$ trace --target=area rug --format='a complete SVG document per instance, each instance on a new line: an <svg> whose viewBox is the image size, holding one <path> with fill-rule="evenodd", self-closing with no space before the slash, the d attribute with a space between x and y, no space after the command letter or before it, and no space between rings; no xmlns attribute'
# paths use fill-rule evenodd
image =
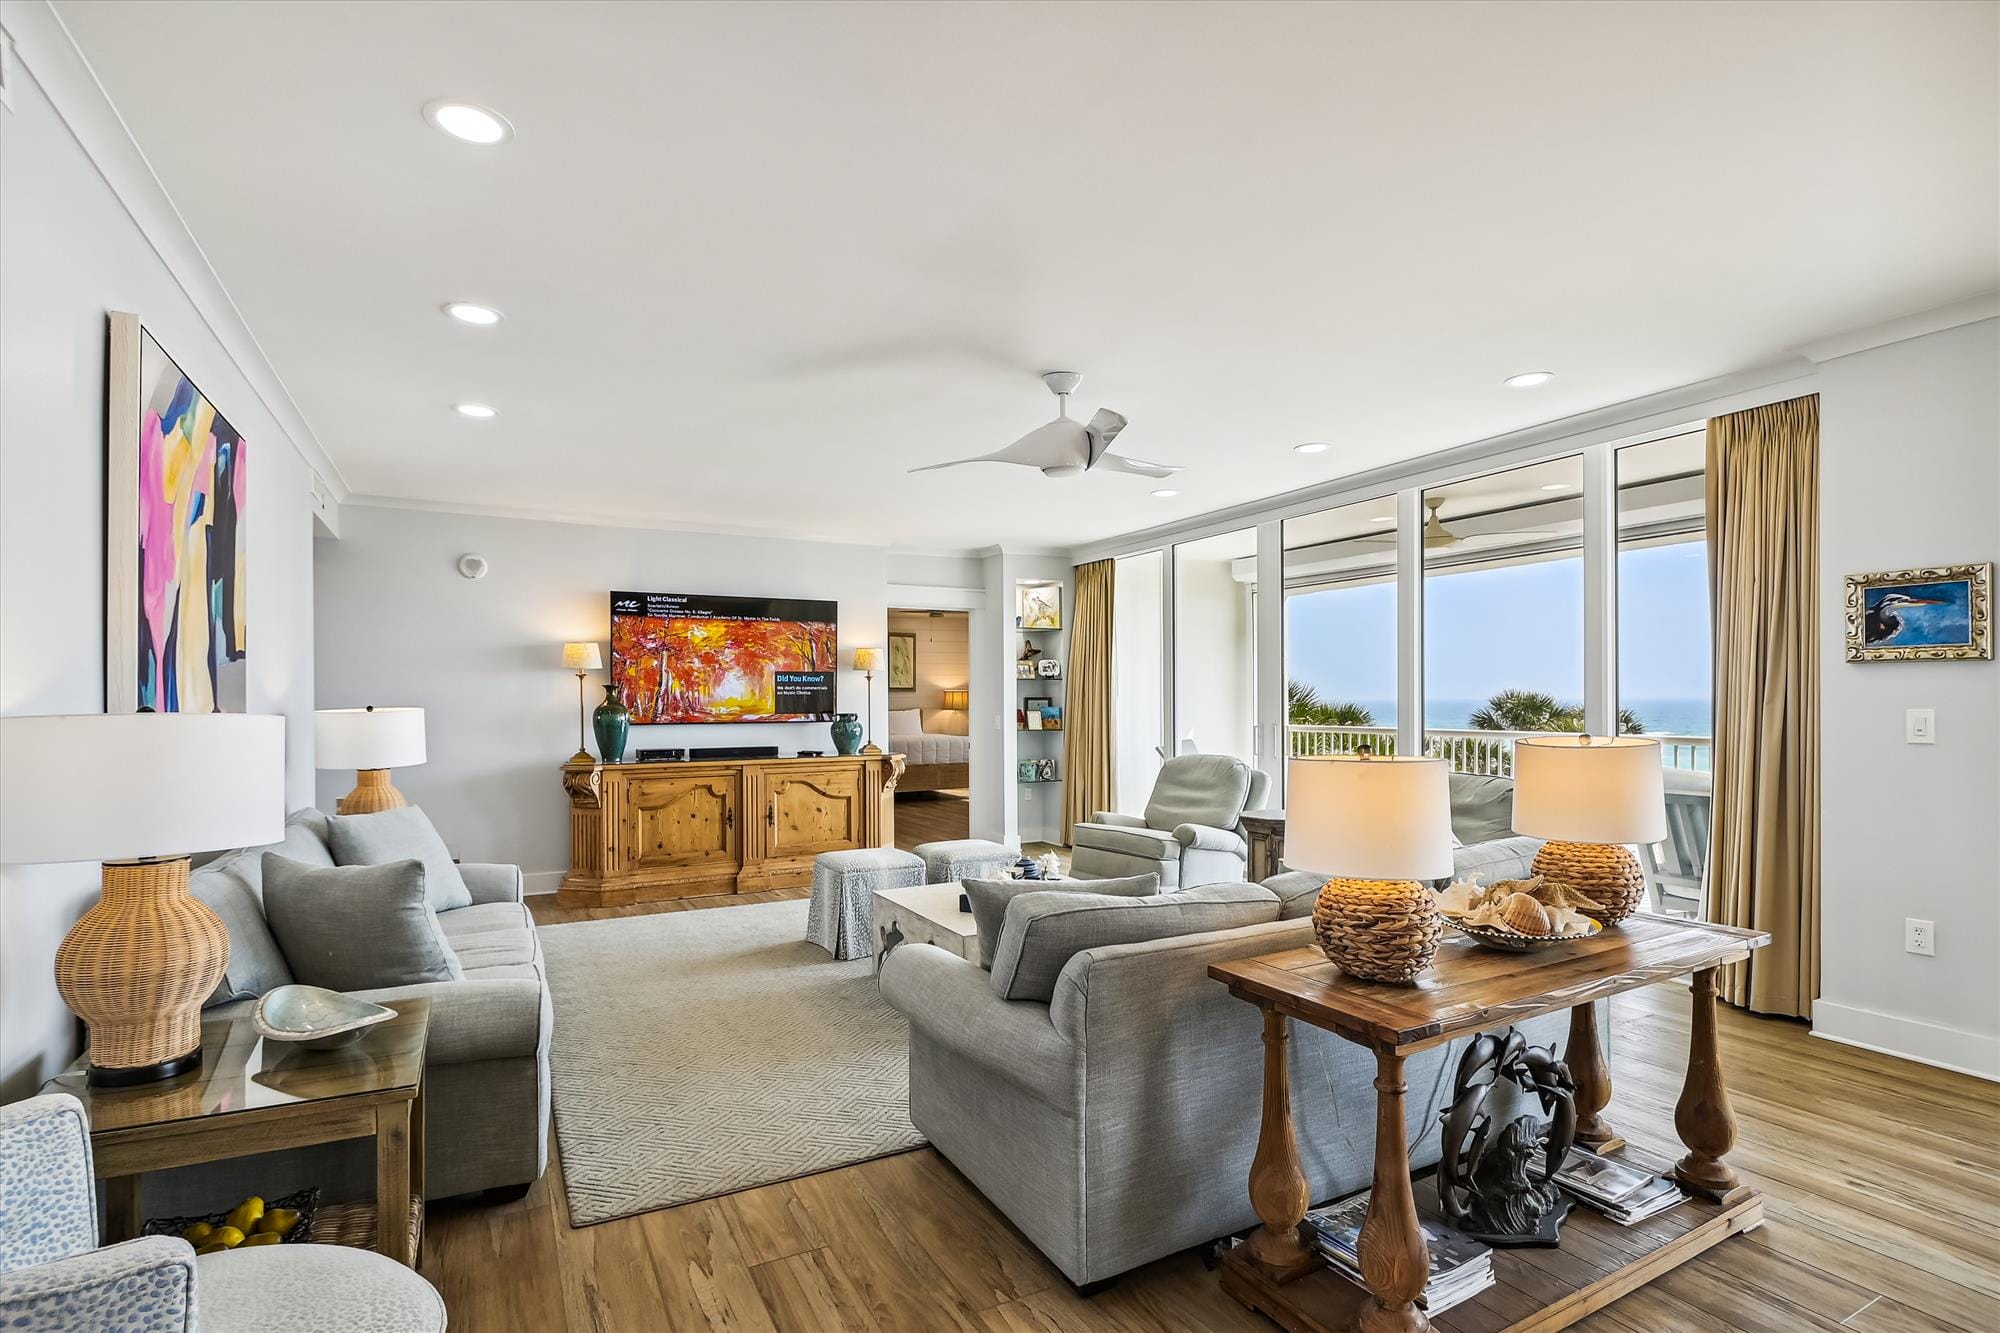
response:
<svg viewBox="0 0 2000 1333"><path fill-rule="evenodd" d="M907 1023L879 994L870 959L839 962L804 939L808 902L796 900L544 926L540 930L556 1017L551 1058L556 1132L572 1224L587 1225L758 1186L914 1148L925 1143L908 1119Z"/></svg>

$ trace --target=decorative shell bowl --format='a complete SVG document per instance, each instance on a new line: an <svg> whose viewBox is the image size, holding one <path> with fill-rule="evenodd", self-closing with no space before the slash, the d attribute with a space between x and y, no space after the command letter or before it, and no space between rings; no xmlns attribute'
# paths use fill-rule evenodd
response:
<svg viewBox="0 0 2000 1333"><path fill-rule="evenodd" d="M1533 952L1559 944L1590 937L1602 932L1603 926L1595 920L1588 920L1586 930L1566 935L1527 935L1502 927L1473 925L1461 920L1446 919L1449 924L1483 946L1514 952Z"/></svg>
<svg viewBox="0 0 2000 1333"><path fill-rule="evenodd" d="M253 1026L260 1036L271 1040L296 1043L308 1050L331 1050L356 1042L372 1027L396 1016L395 1010L336 991L308 985L292 984L275 988L259 999L253 1014Z"/></svg>
<svg viewBox="0 0 2000 1333"><path fill-rule="evenodd" d="M1601 908L1563 884L1537 877L1528 880L1505 881L1483 888L1471 883L1454 884L1440 899L1439 910L1445 921L1481 945L1508 951L1529 952L1569 940L1588 938L1602 931Z"/></svg>

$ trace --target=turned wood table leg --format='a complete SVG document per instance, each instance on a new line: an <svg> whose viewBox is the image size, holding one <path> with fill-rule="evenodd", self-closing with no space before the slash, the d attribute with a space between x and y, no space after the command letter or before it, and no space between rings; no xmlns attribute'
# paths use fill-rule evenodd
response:
<svg viewBox="0 0 2000 1333"><path fill-rule="evenodd" d="M1254 1209L1264 1224L1246 1242L1249 1255L1280 1283L1301 1276L1316 1264L1312 1252L1300 1241L1299 1226L1309 1206L1308 1185L1298 1156L1290 1108L1288 1058L1289 1036L1287 1017L1273 1009L1263 1008L1264 1078L1260 1134L1249 1178L1249 1190Z"/></svg>
<svg viewBox="0 0 2000 1333"><path fill-rule="evenodd" d="M1596 1009L1592 1002L1572 1007L1565 1061L1574 1083L1574 1105L1577 1117L1574 1139L1579 1145L1604 1152L1623 1143L1622 1139L1601 1116L1611 1097L1611 1078L1598 1033Z"/></svg>
<svg viewBox="0 0 2000 1333"><path fill-rule="evenodd" d="M1690 1149L1674 1170L1679 1182L1691 1190L1719 1200L1740 1186L1736 1175L1723 1159L1737 1139L1736 1123L1723 1080L1718 1044L1716 1005L1717 969L1711 968L1693 974L1690 1050L1684 1086L1675 1110L1675 1126L1681 1140Z"/></svg>
<svg viewBox="0 0 2000 1333"><path fill-rule="evenodd" d="M1378 1073L1375 1082L1378 1098L1373 1179L1368 1207L1358 1242L1360 1266L1367 1287L1374 1299L1363 1306L1357 1326L1365 1333L1418 1333L1431 1327L1427 1315L1413 1304L1425 1287L1429 1273L1429 1257L1413 1195L1405 1123L1405 1084L1402 1056L1390 1051L1377 1051Z"/></svg>

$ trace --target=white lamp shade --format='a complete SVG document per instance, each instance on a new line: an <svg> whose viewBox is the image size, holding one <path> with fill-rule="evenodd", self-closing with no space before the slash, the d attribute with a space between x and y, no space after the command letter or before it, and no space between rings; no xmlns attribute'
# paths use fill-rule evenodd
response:
<svg viewBox="0 0 2000 1333"><path fill-rule="evenodd" d="M1286 864L1338 877L1385 880L1428 880L1449 876L1453 870L1447 764L1440 759L1391 757L1295 758L1289 762L1284 857Z"/></svg>
<svg viewBox="0 0 2000 1333"><path fill-rule="evenodd" d="M284 717L279 716L200 713L137 713L102 715L0 717L0 863L49 863L168 856L277 842L283 836L285 811Z"/></svg>
<svg viewBox="0 0 2000 1333"><path fill-rule="evenodd" d="M870 672L876 668L878 659L876 648L856 648L854 652L853 662L855 671Z"/></svg>
<svg viewBox="0 0 2000 1333"><path fill-rule="evenodd" d="M1658 842L1666 837L1663 764L1659 741L1640 737L1586 737L1568 735L1525 738L1515 741L1513 759L1515 783L1513 825L1515 832L1551 840L1614 844Z"/></svg>
<svg viewBox="0 0 2000 1333"><path fill-rule="evenodd" d="M572 642L563 644L563 664L565 668L577 671L602 670L602 661L599 646L594 640L589 642Z"/></svg>
<svg viewBox="0 0 2000 1333"><path fill-rule="evenodd" d="M424 715L423 708L374 708L319 710L315 713L315 766L322 769L382 769L406 767L426 762Z"/></svg>

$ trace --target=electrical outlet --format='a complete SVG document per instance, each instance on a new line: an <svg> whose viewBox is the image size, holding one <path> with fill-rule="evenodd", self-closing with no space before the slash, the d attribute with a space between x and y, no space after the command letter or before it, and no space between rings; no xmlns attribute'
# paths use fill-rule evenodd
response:
<svg viewBox="0 0 2000 1333"><path fill-rule="evenodd" d="M1905 926L1905 949L1907 953L1925 956L1935 956L1935 925L1932 921L1906 917Z"/></svg>

